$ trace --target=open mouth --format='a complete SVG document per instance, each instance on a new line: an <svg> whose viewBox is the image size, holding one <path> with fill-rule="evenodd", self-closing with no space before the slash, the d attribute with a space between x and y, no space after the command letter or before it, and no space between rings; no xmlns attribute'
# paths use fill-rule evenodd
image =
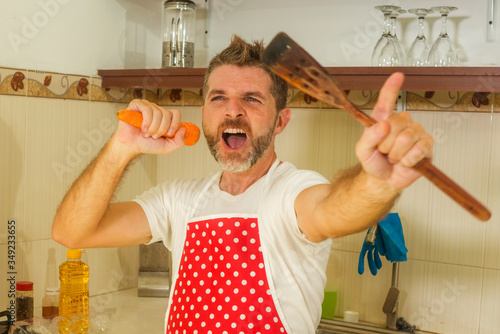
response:
<svg viewBox="0 0 500 334"><path fill-rule="evenodd" d="M247 138L245 131L235 128L228 128L223 131L222 137L227 146L231 148L232 149L237 149L239 148L246 142Z"/></svg>

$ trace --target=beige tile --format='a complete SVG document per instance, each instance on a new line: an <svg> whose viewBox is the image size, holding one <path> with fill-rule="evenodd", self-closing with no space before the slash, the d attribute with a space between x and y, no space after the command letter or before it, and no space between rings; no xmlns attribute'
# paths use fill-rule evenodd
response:
<svg viewBox="0 0 500 334"><path fill-rule="evenodd" d="M373 109L377 101L378 96L379 92L378 90L349 90L348 93L348 97L358 108L363 109Z"/></svg>
<svg viewBox="0 0 500 334"><path fill-rule="evenodd" d="M479 320L481 309L482 269L469 267L411 260L400 265L399 285L400 289L400 314L411 324L416 325L419 329L433 332L461 334L478 333L479 327Z"/></svg>
<svg viewBox="0 0 500 334"><path fill-rule="evenodd" d="M37 138L26 143L26 182L31 186L25 195L26 217L25 233L28 240L34 240L50 238L51 223L57 207L67 189L71 183L88 163L88 154L90 147L83 131L88 127L88 103L53 99L46 99L32 97L28 99L26 130L30 138Z"/></svg>
<svg viewBox="0 0 500 334"><path fill-rule="evenodd" d="M28 86L27 95L37 97L48 97L53 98L58 97L57 93L63 93L60 91L52 91L63 76L59 74L48 73L41 71L35 71L29 70L27 73L27 78Z"/></svg>
<svg viewBox="0 0 500 334"><path fill-rule="evenodd" d="M158 101L156 103L163 106L174 107L178 108L182 106L183 104L183 98L185 94L185 92L181 89L169 89L161 92L162 95L158 97Z"/></svg>
<svg viewBox="0 0 500 334"><path fill-rule="evenodd" d="M1 293L0 298L0 310L6 310L10 306L11 300L15 302L15 274L16 270L15 263L8 263L13 260L8 258L8 247L7 243L2 243L0 246L0 270L3 274L3 279L0 280L0 289ZM7 230L7 224L2 222L0 225L0 228ZM13 269L9 266L14 265ZM15 304L14 309L15 311Z"/></svg>
<svg viewBox="0 0 500 334"><path fill-rule="evenodd" d="M484 278L482 294L480 324L479 333L484 334L493 334L498 333L498 329L500 328L500 317L498 316L500 313L500 271L496 270L484 270Z"/></svg>
<svg viewBox="0 0 500 334"><path fill-rule="evenodd" d="M483 262L484 241L486 224L481 223L426 180L422 179L409 189L404 191L402 196L397 205L397 210L406 218L406 227L405 231L409 258L456 264L482 267ZM489 180L488 173L483 168L488 165L489 159L487 149L490 144L490 123L488 115L470 114L429 113L412 113L413 118L422 124L427 131L434 135L436 140L433 163L482 202L486 204Z"/></svg>
<svg viewBox="0 0 500 334"><path fill-rule="evenodd" d="M25 180L26 140L26 97L8 96L2 95L0 98L0 150L4 156L0 160L0 195L0 217L1 221L0 238L0 244L7 242L7 221L10 219L16 219L18 229L24 226L25 217L24 212L25 208L24 204L25 188L26 185Z"/></svg>
<svg viewBox="0 0 500 334"><path fill-rule="evenodd" d="M490 181L488 196L488 204L491 211L492 209L492 217L490 221L485 224L486 228L485 245L485 267L492 269L500 269L500 258L498 255L500 252L500 246L498 242L498 237L500 234L500 218L499 214L500 202L500 173L498 172L500 169L500 153L498 149L498 143L500 139L500 119L498 114L494 114L492 117L492 144L490 150L490 159L489 168L484 172L488 172Z"/></svg>
<svg viewBox="0 0 500 334"><path fill-rule="evenodd" d="M184 89L183 92L184 90L183 100L184 106L201 106L203 103L202 94L201 96L202 90L203 89Z"/></svg>
<svg viewBox="0 0 500 334"><path fill-rule="evenodd" d="M427 92L421 91L412 91L407 93L407 110L432 111L458 112L483 113L490 113L494 108L495 97L494 94L489 94L485 100L481 99L482 103L475 105L480 100L476 100L478 95L473 92L440 91L431 91Z"/></svg>
<svg viewBox="0 0 500 334"><path fill-rule="evenodd" d="M326 110L311 110L307 112L313 113L319 122L319 137L317 145L317 152L314 145L309 148L317 156L318 162L318 166L316 170L330 180L340 170L348 168L358 163L355 153L355 145L362 133L363 128L352 116L341 110L335 110L330 109ZM309 132L302 136L308 136L313 133Z"/></svg>
<svg viewBox="0 0 500 334"><path fill-rule="evenodd" d="M137 286L137 280L139 269L139 250L138 246L130 246L132 247L110 248L87 249L89 270L90 270L89 291L91 296L95 296L132 287Z"/></svg>
<svg viewBox="0 0 500 334"><path fill-rule="evenodd" d="M288 161L292 163L299 169L308 169L317 170L318 164L318 154L320 122L320 117L319 110L309 109L293 108L291 114L291 118L285 130L276 137L275 141L278 158L283 161Z"/></svg>
<svg viewBox="0 0 500 334"><path fill-rule="evenodd" d="M103 148L109 139L116 130L118 124L117 113L120 110L126 108L127 104L123 103L93 102L91 102L89 110L89 119L88 136L92 146L91 159Z"/></svg>
<svg viewBox="0 0 500 334"><path fill-rule="evenodd" d="M382 311L383 304L390 286L392 270L391 266L384 263L382 267L375 277L371 274L365 262L365 271L363 275L358 275L358 267L359 253L343 251L344 257L344 262L341 268L336 269L341 272L343 279L343 284L339 291L337 316L343 316L344 312L348 310L358 312L360 321L368 322L383 325L385 324L385 315Z"/></svg>
<svg viewBox="0 0 500 334"><path fill-rule="evenodd" d="M336 317L343 317L344 299L344 290L343 290L345 278L345 266L346 256L344 251L332 249L330 253L327 269L326 268L327 281L325 287L325 291L337 291L337 302L335 314Z"/></svg>
<svg viewBox="0 0 500 334"><path fill-rule="evenodd" d="M322 103L322 102L299 90L294 89L295 90L291 90L293 95L289 98L288 108L298 108L315 109L319 109Z"/></svg>
<svg viewBox="0 0 500 334"><path fill-rule="evenodd" d="M28 74L28 70L23 70L8 68L1 68L0 71L1 78L4 78L0 85L0 94L5 95L27 96L28 86L28 79L27 81Z"/></svg>

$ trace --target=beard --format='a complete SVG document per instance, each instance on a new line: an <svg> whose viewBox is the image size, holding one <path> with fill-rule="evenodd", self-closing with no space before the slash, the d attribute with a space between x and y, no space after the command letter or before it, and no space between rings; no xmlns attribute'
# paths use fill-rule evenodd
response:
<svg viewBox="0 0 500 334"><path fill-rule="evenodd" d="M252 133L248 125L244 122L240 120L227 120L220 125L216 133L217 134L210 133L203 122L203 131L210 151L218 163L224 171L232 173L241 173L249 169L257 163L269 150L274 134L274 129L276 124L277 116L271 126L269 127L266 133L253 139L249 148L239 152L226 152L224 157L218 144L222 134L222 129L226 127L234 127L243 129L247 135L247 141L249 141Z"/></svg>

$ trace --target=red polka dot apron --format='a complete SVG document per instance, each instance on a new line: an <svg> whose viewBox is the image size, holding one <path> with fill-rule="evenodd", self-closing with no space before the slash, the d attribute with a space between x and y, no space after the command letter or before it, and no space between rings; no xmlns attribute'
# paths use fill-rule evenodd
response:
<svg viewBox="0 0 500 334"><path fill-rule="evenodd" d="M167 319L166 334L189 333L286 333L272 298L266 274L263 254L259 234L258 217L246 214L241 216L221 217L202 220L193 219L186 227L186 237ZM264 187L270 174L278 165L277 160L266 176Z"/></svg>

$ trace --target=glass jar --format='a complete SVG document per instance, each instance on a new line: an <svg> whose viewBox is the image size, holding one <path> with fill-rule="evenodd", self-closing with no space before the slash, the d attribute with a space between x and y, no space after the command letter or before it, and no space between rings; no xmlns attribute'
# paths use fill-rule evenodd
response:
<svg viewBox="0 0 500 334"><path fill-rule="evenodd" d="M59 288L47 288L46 293L42 301L42 317L46 319L52 319L59 315L58 309L59 311L59 298L60 292Z"/></svg>
<svg viewBox="0 0 500 334"><path fill-rule="evenodd" d="M27 281L21 281L16 283L16 321L19 321L33 319L34 303L33 282Z"/></svg>
<svg viewBox="0 0 500 334"><path fill-rule="evenodd" d="M194 65L194 46L196 18L196 4L190 0L168 0L164 3L163 24L163 43L162 68L173 67L183 67L192 68Z"/></svg>

